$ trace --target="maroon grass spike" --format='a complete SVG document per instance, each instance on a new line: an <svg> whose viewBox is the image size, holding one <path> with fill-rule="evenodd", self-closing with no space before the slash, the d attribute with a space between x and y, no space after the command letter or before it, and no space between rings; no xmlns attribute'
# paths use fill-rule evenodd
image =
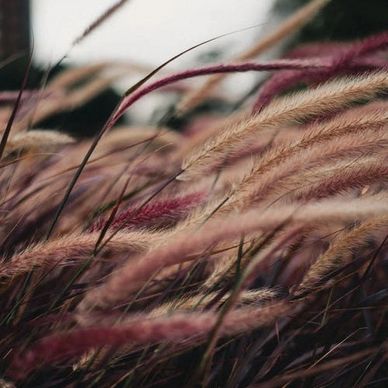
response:
<svg viewBox="0 0 388 388"><path fill-rule="evenodd" d="M110 226L110 229L116 230L123 229L146 228L153 228L170 227L187 214L187 212L197 206L204 200L204 193L192 193L185 196L179 197L172 199L167 199L153 202L146 205L139 210L135 206L118 214ZM106 223L106 219L100 219L90 227L90 232L100 231Z"/></svg>
<svg viewBox="0 0 388 388"><path fill-rule="evenodd" d="M290 70L281 71L270 78L263 86L253 108L253 113L257 113L271 101L274 96L302 82L323 82L334 76L365 70L369 68L386 68L387 62L383 60L362 61L362 57L360 62L357 59L369 53L372 53L385 48L388 44L388 33L384 32L361 41L352 45L340 46L333 46L324 47L323 54L316 49L303 50L291 52L291 58L295 58L297 54L301 60L312 53L323 60L331 60L331 65L327 68L322 69ZM330 53L331 47L334 52Z"/></svg>
<svg viewBox="0 0 388 388"><path fill-rule="evenodd" d="M281 70L288 69L321 69L328 68L329 64L322 60L317 61L313 60L308 61L304 60L290 60L285 59L259 63L252 62L248 62L240 64L221 64L195 69L189 70L174 74L156 81L139 89L133 93L125 97L116 111L109 123L110 127L114 125L129 107L141 98L154 91L175 82L195 77L214 74L243 72L256 71Z"/></svg>

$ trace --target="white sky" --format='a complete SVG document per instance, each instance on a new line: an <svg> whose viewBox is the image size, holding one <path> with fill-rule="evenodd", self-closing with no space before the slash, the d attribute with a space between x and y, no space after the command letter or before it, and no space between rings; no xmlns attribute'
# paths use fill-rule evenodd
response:
<svg viewBox="0 0 388 388"><path fill-rule="evenodd" d="M132 0L120 11L77 47L71 51L70 61L81 63L106 59L133 60L151 65L157 64L192 45L220 34L267 22L267 12L273 0ZM40 62L54 62L66 52L72 40L80 34L90 22L117 0L31 0L32 4L34 41L36 59ZM203 50L208 50L213 47L227 47L228 54L240 50L251 43L253 38L258 35L260 28L232 35L205 46ZM175 65L183 64L201 51L196 51Z"/></svg>
<svg viewBox="0 0 388 388"><path fill-rule="evenodd" d="M227 58L241 51L255 41L268 20L268 12L274 0L132 0L83 41L80 45L72 49L67 61L78 64L109 60L131 61L153 67L193 45L222 34L261 24L262 26L225 37L186 54L168 66L168 71L196 66L195 60L199 54L213 49L222 48ZM83 32L85 28L117 0L30 0L32 5L32 26L34 38L34 48L35 60L40 63L56 63L68 50L73 40ZM231 75L222 86L224 92L236 97L249 88L257 73ZM159 107L166 103L161 95L155 94L147 97L147 103L140 103L131 108L131 114L136 116L139 121L146 121L155 107ZM138 80L138 75L123 79L115 85L121 93Z"/></svg>

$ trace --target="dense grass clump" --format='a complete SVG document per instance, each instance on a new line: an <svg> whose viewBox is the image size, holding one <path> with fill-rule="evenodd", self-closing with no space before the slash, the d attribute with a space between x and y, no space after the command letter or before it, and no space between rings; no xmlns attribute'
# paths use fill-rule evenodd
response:
<svg viewBox="0 0 388 388"><path fill-rule="evenodd" d="M282 58L265 62L254 58L306 23L327 1L315 0L285 21L283 25L233 62L193 69L151 80L152 73L129 90L94 139L80 140L54 130L39 130L39 123L56 113L73 110L106 89L115 79L128 71L126 66L108 62L65 71L51 80L43 91L0 92L1 149L0 172L0 323L1 385L35 387L74 386L178 387L183 386L237 387L320 386L383 386L387 379L388 225L388 103L385 97L388 89L387 32L353 42L310 43L289 52ZM197 114L195 107L204 102L226 73L268 70L272 72L254 95L224 114ZM124 113L151 92L167 93L171 91L184 93L173 114L190 118L178 133L165 126L117 126ZM211 75L198 90L195 82L178 89L178 81ZM106 13L85 35L106 19Z"/></svg>

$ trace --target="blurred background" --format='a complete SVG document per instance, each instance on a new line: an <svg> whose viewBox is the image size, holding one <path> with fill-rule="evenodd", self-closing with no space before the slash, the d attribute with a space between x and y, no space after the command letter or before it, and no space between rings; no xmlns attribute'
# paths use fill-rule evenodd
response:
<svg viewBox="0 0 388 388"><path fill-rule="evenodd" d="M69 61L79 63L102 60L130 60L154 66L188 47L217 35L267 22L272 0L245 0L241 2L234 0L131 0L106 23L101 26L79 46L74 48L69 55ZM35 59L42 63L54 61L63 55L70 46L72 41L96 18L115 2L111 0L68 0L64 1L40 0L32 0L31 5L32 30L35 42ZM181 63L192 63L193 59L210 50L221 50L229 53L238 51L251 43L258 30L256 29L229 36L205 46L186 56L172 65L177 66Z"/></svg>
<svg viewBox="0 0 388 388"><path fill-rule="evenodd" d="M64 63L78 65L107 60L128 62L151 69L180 52L198 43L219 35L253 26L257 27L224 37L194 50L171 63L166 69L170 71L181 70L233 56L251 45L268 22L272 0L245 0L241 3L234 0L131 0L105 23L79 45L71 49ZM36 63L43 65L54 63L67 51L76 37L92 22L117 0L76 0L58 1L54 4L52 0L31 0L31 14L33 38L35 43L34 56ZM163 111L163 96L153 95L147 98L147 103L132 109L132 117L140 121L146 120L158 106ZM236 94L242 93L255 77L254 73L232 76L223 86L223 92ZM119 92L123 92L139 79L139 74L121 79L115 86Z"/></svg>
<svg viewBox="0 0 388 388"><path fill-rule="evenodd" d="M0 0L0 90L17 90L20 86L29 52L33 48L34 64L29 77L28 87L32 88L40 86L46 70L66 54L66 58L60 68L53 69L51 76L64 67L83 65L106 60L135 64L146 69L151 69L179 52L195 44L221 34L256 26L250 29L229 35L199 48L173 62L166 70L173 71L211 62L227 60L248 47L265 33L272 30L283 19L302 5L308 0L155 0L130 0L105 23L78 45L72 48L72 43L85 29L92 22L118 0ZM333 0L322 12L297 35L276 50L268 53L267 57L278 55L288 46L310 40L346 40L364 36L388 28L388 0ZM138 79L140 75L136 74L132 77L126 78L106 92L70 115L56 117L42 126L60 126L75 133L87 123L90 134L101 125L118 101L120 93ZM223 91L235 95L242 94L258 74L231 75L223 86ZM157 105L163 104L156 95L154 103L132 110L133 120L143 121ZM90 112L93 112L94 122L90 122Z"/></svg>
<svg viewBox="0 0 388 388"><path fill-rule="evenodd" d="M26 64L26 54L33 48L34 67L29 78L29 87L38 87L44 75L44 70L53 65L66 53L66 59L61 63L64 67L88 64L105 60L118 61L135 64L150 70L162 62L193 45L218 35L254 26L255 28L227 36L193 51L173 62L166 70L173 71L231 57L253 43L268 22L272 0L245 0L241 3L234 0L130 0L80 44L72 48L72 43L84 30L91 23L118 0L69 0L63 1L41 0L0 0L0 61L11 61L0 70L0 90L15 90L19 88ZM53 126L76 132L86 126L85 117L87 117L88 132L92 133L108 116L123 91L139 79L139 73L131 77L124 78L111 90L93 100L93 105L87 104L79 111L72 112L72 120L62 115L41 125L48 127ZM144 121L156 106L160 106L161 102L157 96L151 96L147 103L132 110L132 120ZM250 83L254 75L233 76L224 86L229 93L236 93ZM93 112L94 122L90 122L90 112ZM53 69L52 76L59 69Z"/></svg>

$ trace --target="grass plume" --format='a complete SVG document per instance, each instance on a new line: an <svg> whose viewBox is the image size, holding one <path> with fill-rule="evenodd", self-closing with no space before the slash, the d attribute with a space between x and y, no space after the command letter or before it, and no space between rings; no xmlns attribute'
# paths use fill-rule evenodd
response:
<svg viewBox="0 0 388 388"><path fill-rule="evenodd" d="M224 387L277 386L371 386L386 381L386 342L388 195L387 33L380 33L356 42L317 42L293 49L282 58L259 62L252 59L300 28L328 1L313 0L283 23L278 29L250 48L236 63L220 63L170 74L165 69L160 79L150 79L170 62L203 43L185 50L153 70L108 62L66 70L50 80L42 90L0 91L2 144L0 175L0 385L37 387L48 386L189 386ZM172 91L183 97L174 109L178 113L192 108L223 77L211 78L202 90L178 82L202 76L265 70L274 72L258 91L258 96L226 112L196 111L180 123L180 132L170 129L168 119L157 127L151 118L144 123L118 125L117 120L151 92L164 96ZM125 95L95 139L73 138L60 129L43 130L37 125L59 112L70 112L95 97L128 71L147 72ZM126 1L118 1L79 37L81 42ZM303 82L303 89L288 93Z"/></svg>

